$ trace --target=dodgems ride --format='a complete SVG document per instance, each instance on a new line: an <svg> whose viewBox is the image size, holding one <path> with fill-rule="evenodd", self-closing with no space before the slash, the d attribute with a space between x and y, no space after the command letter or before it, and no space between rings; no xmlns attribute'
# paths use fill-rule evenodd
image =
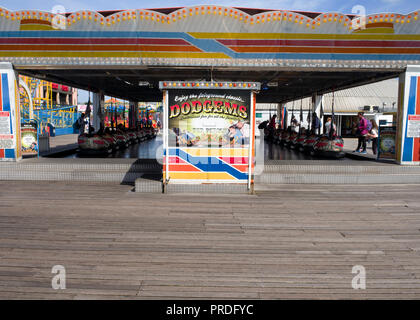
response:
<svg viewBox="0 0 420 320"><path fill-rule="evenodd" d="M118 128L108 128L99 130L97 133L83 133L78 136L78 152L80 155L95 156L104 156L121 149L129 147L130 144L135 144L150 139L155 138L157 134L157 129L151 128L146 128L128 129L122 126L118 126Z"/></svg>
<svg viewBox="0 0 420 320"><path fill-rule="evenodd" d="M308 129L301 127L298 134L293 128L297 126L294 122L293 108L292 111L292 119L290 124L286 130L282 129L278 129L274 131L265 130L265 139L271 143L279 144L281 147L285 147L309 154L307 155L337 159L341 158L345 156L344 150L344 141L342 137L337 135L336 128L334 122L334 91L333 93L331 123L330 129L328 133L323 135L315 134L318 128L314 128L311 119L311 112L308 113L308 119L309 125ZM321 103L321 119L323 116L323 109Z"/></svg>

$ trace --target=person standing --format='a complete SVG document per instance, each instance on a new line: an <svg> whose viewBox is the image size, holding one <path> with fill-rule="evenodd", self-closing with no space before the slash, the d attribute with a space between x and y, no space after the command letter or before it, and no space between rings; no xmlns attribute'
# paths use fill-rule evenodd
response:
<svg viewBox="0 0 420 320"><path fill-rule="evenodd" d="M293 132L299 133L299 123L295 116L292 116L291 123L291 127Z"/></svg>
<svg viewBox="0 0 420 320"><path fill-rule="evenodd" d="M277 115L275 113L270 119L269 123L267 127L268 134L268 138L269 140L273 139L274 133L276 129L276 119Z"/></svg>
<svg viewBox="0 0 420 320"><path fill-rule="evenodd" d="M358 138L358 144L357 149L353 152L358 152L364 154L366 154L366 138L369 132L368 131L368 120L364 117L364 113L363 112L359 112L358 114L358 118L359 120L357 132ZM362 151L360 151L360 148L362 148Z"/></svg>
<svg viewBox="0 0 420 320"><path fill-rule="evenodd" d="M274 130L276 129L276 119L277 115L275 114L271 117L270 121L269 126L270 127Z"/></svg>
<svg viewBox="0 0 420 320"><path fill-rule="evenodd" d="M368 136L372 141L372 151L375 156L377 154L378 140L378 126L375 120L371 120L372 126L372 128L368 134Z"/></svg>
<svg viewBox="0 0 420 320"><path fill-rule="evenodd" d="M86 131L86 114L84 113L83 112L77 121L79 131L79 135L84 134Z"/></svg>
<svg viewBox="0 0 420 320"><path fill-rule="evenodd" d="M313 132L318 135L320 134L321 122L316 112L313 112L312 127Z"/></svg>
<svg viewBox="0 0 420 320"><path fill-rule="evenodd" d="M246 123L241 121L237 121L239 122L234 126L240 131L242 139L242 144L248 145L251 137L250 136L250 129L249 124Z"/></svg>
<svg viewBox="0 0 420 320"><path fill-rule="evenodd" d="M333 118L329 117L328 116L327 121L325 124L325 134L329 136L330 134L331 126L333 129L332 135L334 136L336 133L336 128L335 124L332 123L332 119Z"/></svg>

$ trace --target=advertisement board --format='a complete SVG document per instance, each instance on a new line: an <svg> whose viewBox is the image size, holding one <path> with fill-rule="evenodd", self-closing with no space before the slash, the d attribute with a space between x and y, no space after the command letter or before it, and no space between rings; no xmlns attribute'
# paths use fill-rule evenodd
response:
<svg viewBox="0 0 420 320"><path fill-rule="evenodd" d="M14 147L14 138L13 134L11 134L12 130L11 129L10 112L0 112L0 149L10 149Z"/></svg>
<svg viewBox="0 0 420 320"><path fill-rule="evenodd" d="M397 127L395 126L379 126L378 147L377 159L396 159L396 147Z"/></svg>
<svg viewBox="0 0 420 320"><path fill-rule="evenodd" d="M174 90L169 93L169 147L192 147L197 148L226 147L249 148L250 106L250 93L246 91L222 90Z"/></svg>
<svg viewBox="0 0 420 320"><path fill-rule="evenodd" d="M407 128L407 137L414 138L419 138L420 136L420 115L408 115Z"/></svg>
<svg viewBox="0 0 420 320"><path fill-rule="evenodd" d="M33 121L29 122L23 122L21 125L21 139L22 151L22 155L38 155L38 142L37 123Z"/></svg>
<svg viewBox="0 0 420 320"><path fill-rule="evenodd" d="M185 88L181 86L165 90L165 113L166 133L165 146L167 157L165 157L164 172L165 180L170 183L249 183L253 166L252 162L254 150L254 138L255 108L252 87L237 89L232 88L232 84L214 85L210 88L204 84L193 88Z"/></svg>

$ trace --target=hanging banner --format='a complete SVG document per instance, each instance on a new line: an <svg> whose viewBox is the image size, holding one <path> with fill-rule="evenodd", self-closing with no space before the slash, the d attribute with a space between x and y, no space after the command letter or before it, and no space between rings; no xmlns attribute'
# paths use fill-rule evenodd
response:
<svg viewBox="0 0 420 320"><path fill-rule="evenodd" d="M397 126L379 126L378 147L378 154L377 159L396 159L396 144Z"/></svg>
<svg viewBox="0 0 420 320"><path fill-rule="evenodd" d="M168 157L164 166L167 180L171 183L248 183L253 164L248 161L253 155L254 138L252 133L254 129L255 115L251 89L232 89L224 83L224 87L211 89L198 87L189 89L179 88L172 88L166 91L166 117L167 133L166 145Z"/></svg>
<svg viewBox="0 0 420 320"><path fill-rule="evenodd" d="M37 155L38 153L38 142L37 123L35 122L27 122L21 124L21 136L22 154L25 155Z"/></svg>

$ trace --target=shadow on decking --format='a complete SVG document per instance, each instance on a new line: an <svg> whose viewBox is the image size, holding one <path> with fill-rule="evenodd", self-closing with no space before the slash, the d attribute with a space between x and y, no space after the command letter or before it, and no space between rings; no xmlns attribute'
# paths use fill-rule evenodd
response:
<svg viewBox="0 0 420 320"><path fill-rule="evenodd" d="M155 159L138 159L132 163L129 169L126 173L121 183L123 185L134 185L136 180L140 178L141 179L159 182L162 181L162 165Z"/></svg>

